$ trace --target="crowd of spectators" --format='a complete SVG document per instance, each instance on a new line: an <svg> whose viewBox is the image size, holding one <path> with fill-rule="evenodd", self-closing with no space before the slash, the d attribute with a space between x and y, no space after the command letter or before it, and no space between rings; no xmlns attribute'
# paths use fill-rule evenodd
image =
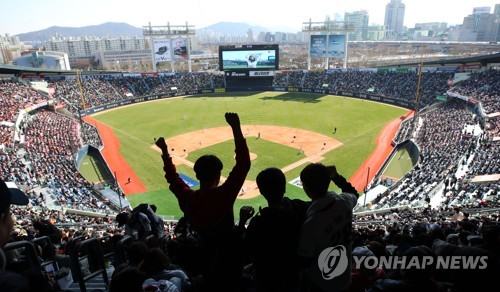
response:
<svg viewBox="0 0 500 292"><path fill-rule="evenodd" d="M345 92L371 94L380 96L412 101L416 100L415 92L417 92L418 76L417 72L367 71L348 70L350 71L288 71L281 73L277 73L273 81L273 86L278 87L299 87L315 89L327 89ZM428 105L434 102L437 96L443 95L448 89L447 81L452 77L452 73L440 72L423 72L420 84L419 99L422 106Z"/></svg>
<svg viewBox="0 0 500 292"><path fill-rule="evenodd" d="M413 131L415 126L413 117L409 119L405 119L400 125L395 137L393 138L393 142L396 144L401 143L407 140L409 140L413 138Z"/></svg>
<svg viewBox="0 0 500 292"><path fill-rule="evenodd" d="M391 193L378 201L378 204L388 204L387 208L394 204L407 204L414 202L425 200L430 190L443 180L449 175L453 175L458 168L463 156L469 151L474 148L478 139L474 136L469 139L463 139L461 134L465 124L473 122L473 116L465 109L463 101L452 101L443 106L428 112L420 116L422 123L418 128L417 136L415 140L420 149L420 161L398 184Z"/></svg>
<svg viewBox="0 0 500 292"><path fill-rule="evenodd" d="M376 271L356 271L358 278L353 278L353 283L356 287L370 291L421 291L429 289L433 291L468 291L475 288L493 285L492 275L498 271L499 258L498 239L500 228L498 213L474 214L467 212L470 210L454 208L454 210L442 208L436 209L425 208L418 210L402 210L377 216L368 216L364 218L358 218L358 223L354 224L353 245L353 255L370 255L378 258L389 255L407 256L417 249L434 258L450 256L488 256L487 269L483 270L449 270L430 265L423 270L404 270L402 275L400 270L394 269L383 269L383 273L378 273L379 277L373 277ZM471 279L481 279L479 283ZM368 279L372 280L368 283L364 282Z"/></svg>
<svg viewBox="0 0 500 292"><path fill-rule="evenodd" d="M53 192L59 205L66 207L87 210L107 212L111 212L109 205L96 197L96 193L91 184L80 175L75 166L74 155L81 146L78 134L78 124L76 120L56 113L42 110L22 125L26 138L25 148L26 152L24 159L30 161L36 176L36 180L40 185L49 187Z"/></svg>
<svg viewBox="0 0 500 292"><path fill-rule="evenodd" d="M479 175L499 174L500 168L500 145L492 140L498 133L498 117L490 119L491 128L485 128L479 109L473 109L464 101L453 99L420 115L417 121L411 119L404 121L394 141L398 144L412 137L421 150L418 164L396 184L374 202L377 208L390 208L418 203L421 209L392 211L376 215L359 217L354 220L353 255L405 255L418 253L432 256L473 254L490 256L490 268L498 268L500 224L498 220L499 194L500 188L497 181L480 184L471 183L470 179ZM45 209L46 195L32 190L37 186L47 187L60 206L109 214L113 212L112 207L98 196L92 185L79 174L74 165L74 154L84 144L103 147L96 128L84 122L81 130L77 120L45 110L39 110L21 121L19 132L24 138L23 153L18 152L20 145L14 141L14 127L2 125L0 129L0 173L3 179L23 186L30 198L31 209L19 208L12 211L17 218L13 238L31 240L43 234L39 226L48 222L61 230L61 235L53 240L61 250L71 238L81 235L88 237L123 236L122 232L109 216L102 218L75 216ZM376 95L413 100L418 77L417 73L405 72L332 71L326 72L290 71L276 74L273 85L321 89L327 83L329 89L358 93L370 92ZM224 86L224 76L205 73L160 76L107 78L83 78L85 108L130 98L129 94L141 96ZM159 254L163 249L151 249L144 253L144 259L162 259L156 270L151 270L152 264L140 270L149 275L165 274L164 270L180 270L176 275L184 282L175 286L188 290L188 282L195 282L199 272L196 259L202 251L197 244L197 234L191 230L186 219L178 223L166 223L165 228L167 254ZM436 270L432 267L424 273L402 275L399 270L353 271L353 285L350 291L389 291L387 287L393 285L407 285L427 288L432 287L437 291L466 291L472 285L461 271L453 272ZM500 112L500 76L497 70L471 74L471 78L449 89L446 81L451 77L450 73L424 73L421 85L421 101L424 106L432 103L437 96L448 90L479 100L486 114ZM15 123L21 109L46 98L23 83L15 82L0 82L0 121ZM77 80L50 82L55 89L54 98L60 103L65 102L74 111L83 107ZM437 209L428 207L433 191L441 185L443 189L443 200ZM242 287L252 287L252 265L242 269ZM239 250L237 257L242 259L242 263L251 264L245 250ZM468 125L485 131L477 136L465 129ZM460 221L452 212L457 206L462 208ZM196 292L196 284L191 287Z"/></svg>
<svg viewBox="0 0 500 292"><path fill-rule="evenodd" d="M86 78L81 80L81 89L78 80L72 79L61 81L50 81L48 85L54 89L54 94L51 96L59 103L64 103L70 106L70 110L75 113L83 109L97 106L117 101L122 100L126 97L120 94L115 87L112 86L103 79L97 78ZM82 90L83 92L83 99L82 96Z"/></svg>
<svg viewBox="0 0 500 292"><path fill-rule="evenodd" d="M488 70L484 71L470 73L470 78L459 83L458 86L454 86L450 91L466 96L471 97L481 102L481 105L486 114L497 112L500 108L500 72L496 70Z"/></svg>
<svg viewBox="0 0 500 292"><path fill-rule="evenodd" d="M500 113L500 72L493 70L487 70L487 71L472 73L469 79L462 82L457 86L454 86L450 91L473 99L480 102L481 108L487 116L485 126L485 132L482 136L479 145L475 158L472 164L469 168L469 175L477 175L496 174L500 173L500 163L499 159L495 159L500 152L500 146L498 142L493 142L493 137L499 137L500 129L500 115L494 115Z"/></svg>
<svg viewBox="0 0 500 292"><path fill-rule="evenodd" d="M466 124L477 124L477 120L471 119L465 105L449 105L421 116L418 127L411 118L403 123L394 141L399 143L415 135L412 130L417 130L416 141L422 151L420 163L402 181L390 197L398 198L401 189L403 196L413 200L413 195L434 186L452 171L459 168L460 155L465 151L473 158L468 172L469 176L479 174L492 174L498 171L497 161L489 158L497 156L498 148L491 142L491 134L486 133L490 139L482 139L479 149L476 151L477 138L472 136L469 140L463 140L456 133ZM215 88L224 84L223 75L207 73L179 74L114 78L86 77L81 79L84 92L84 101L82 102L78 80L52 81L50 86L55 88L54 97L58 103L66 103L74 110L81 106L89 107L96 106L123 99L130 98L129 93L135 96L140 96L165 93L175 90L184 91L207 88ZM350 70L346 71L285 71L275 75L273 85L312 88L326 88L356 93L371 91L372 94L413 100L415 96L407 96L408 92L415 92L418 76L417 72L397 72ZM481 101L486 112L495 112L498 107L498 73L494 71L487 71L480 73L472 73L471 78L452 88L456 92L469 95ZM420 90L422 103L427 104L433 101L436 95L442 94L448 87L447 82L452 73L442 72L423 72ZM21 84L3 83L5 94L31 104L42 97L33 90L35 98L29 98L25 91L31 90ZM83 144L89 144L100 148L102 144L96 129L87 123L83 123L81 139ZM8 137L10 128L1 128L5 133L1 137ZM479 88L473 86L479 81L484 85ZM17 159L13 158L8 163Z"/></svg>
<svg viewBox="0 0 500 292"><path fill-rule="evenodd" d="M99 149L104 146L98 131L96 127L86 122L84 122L80 124L82 127L80 130L82 142L83 145L90 145L98 149Z"/></svg>
<svg viewBox="0 0 500 292"><path fill-rule="evenodd" d="M68 105L70 110L75 113L85 108L90 108L118 101L129 99L133 97L139 97L197 90L219 88L224 88L224 76L220 74L202 73L180 73L164 76L159 75L155 76L138 76L134 77L130 76L118 77L89 77L81 78L81 87L83 91L83 100L80 89L80 85L76 79L60 81L49 81L49 86L53 88L55 92L53 98L59 103L64 103Z"/></svg>
<svg viewBox="0 0 500 292"><path fill-rule="evenodd" d="M400 182L389 191L384 194L376 201L380 206L389 207L402 203L407 203L429 200L428 196L440 183L444 183L443 200L441 204L448 207L461 205L479 208L487 206L492 207L500 206L498 195L499 187L497 181L479 183L470 183L476 176L500 174L500 162L497 158L500 152L500 145L492 140L498 135L496 117L484 117L475 101L480 101L485 115L499 113L500 107L498 89L500 84L498 71L490 70L477 73L471 73L470 79L457 84L449 90L474 100L470 104L460 100L448 101L444 106L421 115L419 120L415 126L413 119L404 122L394 140L399 143L411 137L407 134L416 135L415 141L420 148L420 162ZM490 123L491 127L485 127L484 118ZM414 126L415 132L406 131Z"/></svg>

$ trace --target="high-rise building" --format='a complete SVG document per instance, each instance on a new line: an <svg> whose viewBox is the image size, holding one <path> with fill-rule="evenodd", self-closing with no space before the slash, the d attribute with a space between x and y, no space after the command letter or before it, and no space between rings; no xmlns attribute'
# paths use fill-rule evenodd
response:
<svg viewBox="0 0 500 292"><path fill-rule="evenodd" d="M373 25L368 27L367 40L373 41L377 41L382 40L385 38L385 27L382 25Z"/></svg>
<svg viewBox="0 0 500 292"><path fill-rule="evenodd" d="M496 41L500 41L500 4L495 4L494 10L493 14L494 14L496 18L496 22L497 26L495 39Z"/></svg>
<svg viewBox="0 0 500 292"><path fill-rule="evenodd" d="M404 26L403 28L405 9L405 4L400 0L391 0L391 2L386 5L385 17L384 24L386 28L387 33L387 37L392 38L400 36L404 33Z"/></svg>
<svg viewBox="0 0 500 292"><path fill-rule="evenodd" d="M416 23L415 26L415 30L431 30L436 33L437 32L443 32L447 30L448 24L445 22L430 22L428 23Z"/></svg>
<svg viewBox="0 0 500 292"><path fill-rule="evenodd" d="M9 64L15 59L21 56L21 53L25 51L27 48L24 43L20 41L18 36L11 36L8 34L4 34L6 36L0 35L0 64Z"/></svg>
<svg viewBox="0 0 500 292"><path fill-rule="evenodd" d="M53 51L64 52L68 54L69 60L72 63L80 59L90 59L94 57L96 52L101 51L116 51L139 50L145 50L145 40L142 38L92 38L84 37L86 38L66 39L56 38L45 43L46 50Z"/></svg>
<svg viewBox="0 0 500 292"><path fill-rule="evenodd" d="M368 36L368 30L369 16L367 10L360 10L362 11L345 12L344 21L351 22L354 24L355 30L354 32L349 33L349 40L354 41L366 40Z"/></svg>
<svg viewBox="0 0 500 292"><path fill-rule="evenodd" d="M499 33L500 27L500 23L496 14L489 13L490 9L489 7L477 7L473 9L473 13L465 17L462 24L459 35L459 41L485 42L490 41L499 41L500 34Z"/></svg>
<svg viewBox="0 0 500 292"><path fill-rule="evenodd" d="M250 27L247 31L247 40L249 43L253 43L254 42L254 38L252 29Z"/></svg>

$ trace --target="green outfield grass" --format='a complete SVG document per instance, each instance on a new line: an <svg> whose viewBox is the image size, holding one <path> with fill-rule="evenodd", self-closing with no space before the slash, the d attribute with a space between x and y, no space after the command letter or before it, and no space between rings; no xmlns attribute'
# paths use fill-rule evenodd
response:
<svg viewBox="0 0 500 292"><path fill-rule="evenodd" d="M158 207L158 213L164 215L173 215L177 218L182 215L177 206L177 201L171 193L163 176L162 163L159 153L151 149L155 137L165 136L168 144L168 138L184 133L202 129L227 125L224 118L224 112L238 112L242 125L276 125L304 129L330 136L342 142L344 145L326 154L323 163L337 165L339 172L349 178L373 150L375 138L387 122L405 114L407 110L381 104L354 99L327 95L271 92L258 92L256 93L228 93L171 99L139 104L98 114L94 118L112 127L121 144L120 151L146 187L149 192L126 196L133 205L143 202L155 203ZM258 155L252 163L249 179L253 179L260 170L272 166L284 166L302 158L297 154L297 150L263 140L257 140L250 138L248 142L250 151ZM208 152L215 154L223 159L225 172L234 167L234 144L229 141L190 153L188 157L191 161ZM249 200L238 199L235 205L235 216L242 205L265 206L265 201L261 196ZM288 183L287 192L288 197L307 199L302 190ZM303 166L285 173L288 181L297 178ZM193 170L186 166L179 166L178 171L190 177L195 178ZM334 127L338 128L336 134L331 134Z"/></svg>
<svg viewBox="0 0 500 292"><path fill-rule="evenodd" d="M399 179L405 175L413 166L410 155L406 147L402 147L404 148L399 149L391 159L386 168L383 172L382 176Z"/></svg>

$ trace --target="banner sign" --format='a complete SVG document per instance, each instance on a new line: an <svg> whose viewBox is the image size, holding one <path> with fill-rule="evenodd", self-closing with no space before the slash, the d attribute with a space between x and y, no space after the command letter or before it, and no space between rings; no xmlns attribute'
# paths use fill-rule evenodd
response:
<svg viewBox="0 0 500 292"><path fill-rule="evenodd" d="M456 71L457 67L450 67L444 66L442 67L436 67L436 70L439 71L448 71L452 72Z"/></svg>
<svg viewBox="0 0 500 292"><path fill-rule="evenodd" d="M26 107L25 110L28 114L31 111L44 107L50 105L54 104L54 100L50 99L52 100L42 100L37 103L37 104Z"/></svg>
<svg viewBox="0 0 500 292"><path fill-rule="evenodd" d="M311 35L310 44L310 57L313 58L322 58L326 57L326 35Z"/></svg>
<svg viewBox="0 0 500 292"><path fill-rule="evenodd" d="M251 71L249 72L251 77L265 77L274 76L274 71Z"/></svg>
<svg viewBox="0 0 500 292"><path fill-rule="evenodd" d="M195 187L199 185L199 183L198 181L191 178L183 174L179 174L179 177L191 188Z"/></svg>
<svg viewBox="0 0 500 292"><path fill-rule="evenodd" d="M187 44L189 39L185 38L176 38L172 40L173 60L176 61L188 61L189 59L188 48Z"/></svg>
<svg viewBox="0 0 500 292"><path fill-rule="evenodd" d="M141 77L157 77L158 75L158 73L156 72L152 72L150 73L141 73Z"/></svg>
<svg viewBox="0 0 500 292"><path fill-rule="evenodd" d="M345 56L345 35L328 35L328 52L327 57L332 58L342 58L342 60Z"/></svg>
<svg viewBox="0 0 500 292"><path fill-rule="evenodd" d="M243 72L235 71L226 71L225 74L226 77L247 77L249 76L248 72L241 71Z"/></svg>
<svg viewBox="0 0 500 292"><path fill-rule="evenodd" d="M167 62L172 60L171 55L171 50L170 39L164 38L160 39L153 39L154 59L155 63L163 62Z"/></svg>
<svg viewBox="0 0 500 292"><path fill-rule="evenodd" d="M479 63L478 65L474 65L458 66L457 69L460 70L477 70L481 69L482 66Z"/></svg>
<svg viewBox="0 0 500 292"><path fill-rule="evenodd" d="M33 79L42 80L44 79L44 75L36 75L26 74L22 74L21 77L23 79Z"/></svg>

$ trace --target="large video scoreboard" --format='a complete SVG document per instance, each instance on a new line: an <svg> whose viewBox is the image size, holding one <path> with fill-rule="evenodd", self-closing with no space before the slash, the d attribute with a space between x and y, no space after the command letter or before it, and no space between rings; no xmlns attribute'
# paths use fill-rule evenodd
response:
<svg viewBox="0 0 500 292"><path fill-rule="evenodd" d="M224 71L238 71L267 70L278 70L279 66L279 47L275 43L270 45L257 45L225 46L219 46L219 70Z"/></svg>

